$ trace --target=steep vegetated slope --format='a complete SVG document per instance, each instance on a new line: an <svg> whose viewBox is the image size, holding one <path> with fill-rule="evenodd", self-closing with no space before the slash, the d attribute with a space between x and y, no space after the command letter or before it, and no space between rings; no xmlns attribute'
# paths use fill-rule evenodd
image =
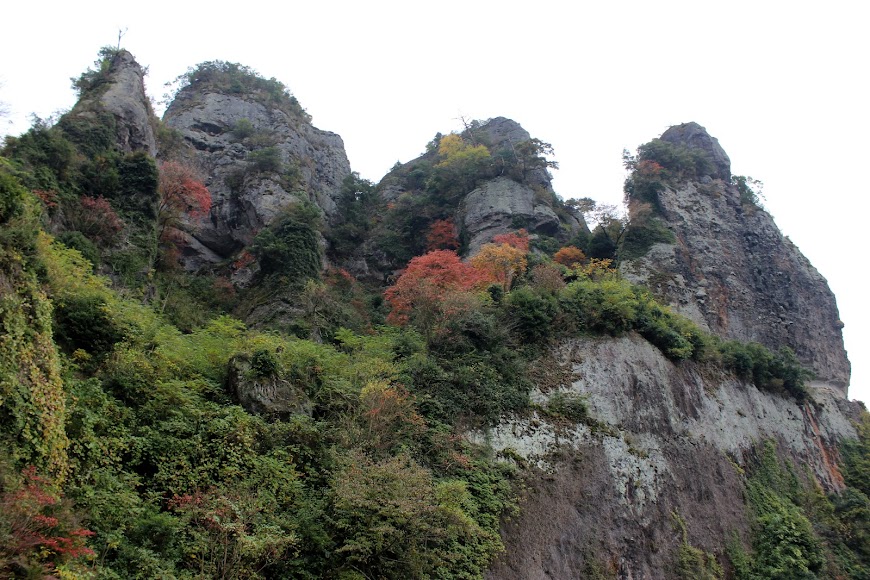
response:
<svg viewBox="0 0 870 580"><path fill-rule="evenodd" d="M828 287L757 205L749 179L732 178L725 151L697 124L679 125L627 158L629 219L587 200L561 201L551 187L552 148L506 118L468 123L463 132L436 136L418 159L396 167L376 185L351 172L339 136L318 130L284 85L237 64L214 61L189 70L162 123L151 115L138 63L124 50L104 49L94 67L75 80L81 101L55 124L40 121L25 135L7 139L0 161L0 541L0 575L127 578L765 578L866 577L870 572L870 419L861 406L844 400L849 369Z"/></svg>

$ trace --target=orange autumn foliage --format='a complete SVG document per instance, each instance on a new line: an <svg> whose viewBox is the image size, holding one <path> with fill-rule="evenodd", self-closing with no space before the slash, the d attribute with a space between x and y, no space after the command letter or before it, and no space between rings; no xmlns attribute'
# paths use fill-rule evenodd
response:
<svg viewBox="0 0 870 580"><path fill-rule="evenodd" d="M586 260L586 256L582 250L573 246L565 246L556 252L553 256L553 260L558 263L568 267L572 267L576 264L581 264Z"/></svg>
<svg viewBox="0 0 870 580"><path fill-rule="evenodd" d="M488 279L499 283L506 292L510 290L513 280L518 276L524 273L527 265L526 256L527 251L508 243L485 244L477 255L471 259L472 265ZM526 248L528 247L526 237Z"/></svg>

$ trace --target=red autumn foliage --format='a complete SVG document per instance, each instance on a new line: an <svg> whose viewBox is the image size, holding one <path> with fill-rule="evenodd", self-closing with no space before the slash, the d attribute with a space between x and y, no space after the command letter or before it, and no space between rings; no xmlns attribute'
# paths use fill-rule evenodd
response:
<svg viewBox="0 0 870 580"><path fill-rule="evenodd" d="M438 314L440 304L449 293L467 291L480 285L484 280L482 274L470 264L463 263L455 252L447 250L437 250L412 259L405 270L394 285L385 292L385 297L393 308L387 320L400 325L406 324L413 311L430 320Z"/></svg>
<svg viewBox="0 0 870 580"><path fill-rule="evenodd" d="M193 217L201 217L208 214L211 206L211 196L207 188L198 178L194 170L190 167L174 161L169 161L161 164L159 168L159 181L158 188L159 198L158 215L171 214L184 214Z"/></svg>
<svg viewBox="0 0 870 580"><path fill-rule="evenodd" d="M245 268L251 264L255 261L254 255L245 249L240 255L238 259L234 261L232 265L234 270L239 270Z"/></svg>
<svg viewBox="0 0 870 580"><path fill-rule="evenodd" d="M440 250L457 250L460 245L455 226L452 220L443 219L434 221L429 229L427 236L427 251Z"/></svg>
<svg viewBox="0 0 870 580"><path fill-rule="evenodd" d="M658 177L665 168L657 162L652 160L642 160L637 165L637 172L641 175L647 177Z"/></svg>
<svg viewBox="0 0 870 580"><path fill-rule="evenodd" d="M102 197L97 198L85 196L80 199L77 207L71 207L68 213L71 227L81 232L87 237L104 246L112 245L118 242L120 234L124 227L124 223L113 209L108 201Z"/></svg>
<svg viewBox="0 0 870 580"><path fill-rule="evenodd" d="M46 208L51 209L58 207L57 198L58 195L56 191L52 190L46 190L34 189L33 192L41 201Z"/></svg>
<svg viewBox="0 0 870 580"><path fill-rule="evenodd" d="M95 553L85 545L86 538L95 535L92 531L78 527L68 505L52 491L50 481L37 473L36 468L31 466L22 471L23 481L21 485L3 491L0 495L0 528L4 533L0 534L0 575L11 572L13 567L19 572L23 569L49 577L58 565L85 557L92 557Z"/></svg>
<svg viewBox="0 0 870 580"><path fill-rule="evenodd" d="M512 247L528 253L530 240L529 239L529 235L526 229L521 229L516 232L497 235L493 237L493 243L497 245L506 244Z"/></svg>

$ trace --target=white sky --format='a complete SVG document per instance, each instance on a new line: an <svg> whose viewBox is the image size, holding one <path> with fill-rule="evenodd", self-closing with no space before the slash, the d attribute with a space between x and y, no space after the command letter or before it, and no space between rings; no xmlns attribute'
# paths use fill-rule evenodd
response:
<svg viewBox="0 0 870 580"><path fill-rule="evenodd" d="M341 134L353 169L375 182L396 162L414 159L435 134L461 128L458 118L511 117L536 137L553 144L561 169L555 172L554 188L564 198L586 196L612 204L622 201L622 148L634 149L674 124L693 120L705 126L731 157L733 172L763 180L767 207L782 228L826 278L837 297L853 371L850 397L870 402L870 315L861 300L867 279L860 236L866 231L870 181L863 173L870 123L868 4L859 1L791 2L766 0L719 2L635 1L542 3L474 0L429 2L337 1L216 3L151 1L145 4L87 1L59 3L34 0L5 6L0 32L0 100L12 109L5 133L26 131L30 112L44 117L75 103L69 80L92 64L101 45L116 45L119 28L128 28L122 42L150 72L146 80L150 94L159 101L167 82L203 60L224 60L242 63L285 83L312 116L315 126Z"/></svg>

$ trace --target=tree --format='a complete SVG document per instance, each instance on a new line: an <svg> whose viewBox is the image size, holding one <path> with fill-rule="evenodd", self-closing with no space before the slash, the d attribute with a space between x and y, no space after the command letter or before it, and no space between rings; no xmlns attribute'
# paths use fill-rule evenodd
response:
<svg viewBox="0 0 870 580"><path fill-rule="evenodd" d="M457 250L460 244L456 234L456 228L452 220L446 219L442 219L434 221L429 229L427 236L427 251L440 250Z"/></svg>
<svg viewBox="0 0 870 580"><path fill-rule="evenodd" d="M530 243L529 235L526 229L523 228L515 232L496 235L492 238L495 244L505 244L524 252L528 252Z"/></svg>
<svg viewBox="0 0 870 580"><path fill-rule="evenodd" d="M556 252L553 256L554 261L567 267L573 267L575 264L582 263L586 260L586 256L582 250L574 246L565 246Z"/></svg>
<svg viewBox="0 0 870 580"><path fill-rule="evenodd" d="M211 207L211 196L209 191L198 178L195 171L191 167L175 161L169 161L160 164L159 169L158 194L158 230L162 239L168 228L177 228L184 216L198 218L207 215Z"/></svg>
<svg viewBox="0 0 870 580"><path fill-rule="evenodd" d="M514 279L525 271L527 263L526 258L527 251L506 243L499 244L485 244L477 255L473 257L471 261L473 266L489 278L500 283L505 292L509 291Z"/></svg>
<svg viewBox="0 0 870 580"><path fill-rule="evenodd" d="M447 250L436 250L412 259L404 272L398 279L395 285L385 291L385 297L393 308L387 320L393 323L403 325L412 321L425 332L430 331L443 313L442 307L445 299L450 293L467 291L481 284L483 280L480 272L472 266L462 262L455 252Z"/></svg>

